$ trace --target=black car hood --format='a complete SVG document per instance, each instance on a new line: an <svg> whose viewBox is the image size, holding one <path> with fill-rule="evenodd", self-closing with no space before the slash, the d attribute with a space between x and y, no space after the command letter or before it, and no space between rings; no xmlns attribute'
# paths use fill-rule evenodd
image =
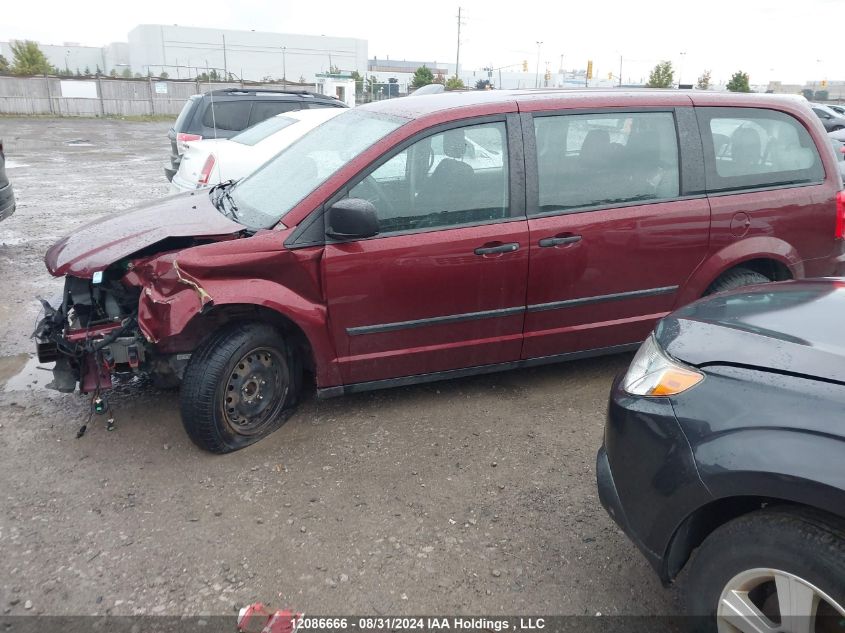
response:
<svg viewBox="0 0 845 633"><path fill-rule="evenodd" d="M655 332L658 342L672 356L686 363L700 367L717 364L741 365L806 376L845 384L845 280L824 279L777 283L715 295L678 310L661 321Z"/></svg>

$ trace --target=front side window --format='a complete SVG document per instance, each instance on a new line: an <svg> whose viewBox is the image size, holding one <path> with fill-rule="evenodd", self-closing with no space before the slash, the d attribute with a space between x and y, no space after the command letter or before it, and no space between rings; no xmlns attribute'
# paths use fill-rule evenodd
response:
<svg viewBox="0 0 845 633"><path fill-rule="evenodd" d="M349 197L369 200L377 209L380 233L438 228L506 219L509 215L509 198L506 124L502 121L446 130L422 139L391 158L350 190Z"/></svg>
<svg viewBox="0 0 845 633"><path fill-rule="evenodd" d="M251 126L282 113L294 111L301 109L301 103L297 101L292 101L278 100L276 101L258 101L253 104L249 125Z"/></svg>
<svg viewBox="0 0 845 633"><path fill-rule="evenodd" d="M698 108L704 142L709 191L718 191L819 182L825 177L822 163L813 141L804 126L790 115L772 110L740 108Z"/></svg>
<svg viewBox="0 0 845 633"><path fill-rule="evenodd" d="M585 207L610 206L641 201L653 201L676 197L679 193L679 168L678 145L673 114L668 112L585 114L535 117L534 122L537 148L540 213L557 212Z"/></svg>
<svg viewBox="0 0 845 633"><path fill-rule="evenodd" d="M378 141L406 123L408 119L360 110L350 109L308 132L235 186L231 193L237 207L238 220L251 228L272 228L299 202L321 185L339 169Z"/></svg>

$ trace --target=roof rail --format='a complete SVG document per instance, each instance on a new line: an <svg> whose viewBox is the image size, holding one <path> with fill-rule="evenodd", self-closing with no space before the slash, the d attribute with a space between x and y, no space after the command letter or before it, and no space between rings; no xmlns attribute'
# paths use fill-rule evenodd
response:
<svg viewBox="0 0 845 633"><path fill-rule="evenodd" d="M287 94L304 96L319 97L331 99L337 99L334 96L321 94L305 90L287 89L279 89L257 88L244 87L242 88L229 88L213 90L205 94L221 95L237 93L251 93L274 94Z"/></svg>

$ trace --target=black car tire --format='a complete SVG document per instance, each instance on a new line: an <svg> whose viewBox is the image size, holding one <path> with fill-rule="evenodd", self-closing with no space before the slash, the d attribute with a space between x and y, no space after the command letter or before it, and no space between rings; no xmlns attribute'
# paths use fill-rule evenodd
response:
<svg viewBox="0 0 845 633"><path fill-rule="evenodd" d="M720 598L728 583L739 574L748 570L771 569L789 573L815 586L841 605L845 604L845 531L841 525L814 511L784 508L758 511L740 517L721 526L708 536L695 555L689 567L686 595L688 614L695 616L694 628L700 632L717 630L716 615Z"/></svg>
<svg viewBox="0 0 845 633"><path fill-rule="evenodd" d="M214 453L226 453L241 449L265 437L277 429L289 418L295 407L301 379L301 369L293 350L279 331L269 325L260 323L237 323L223 327L204 341L192 356L184 375L180 396L181 415L184 427L191 440L199 447ZM250 406L261 407L256 416L248 419L230 407L232 393L245 398L252 386ZM263 378L270 382L270 387L259 387L267 382ZM243 419L241 424L233 417ZM267 402L262 402L267 394Z"/></svg>
<svg viewBox="0 0 845 633"><path fill-rule="evenodd" d="M771 279L762 274L744 267L737 267L725 273L712 283L705 293L705 296L716 293L728 291L747 286L770 283Z"/></svg>

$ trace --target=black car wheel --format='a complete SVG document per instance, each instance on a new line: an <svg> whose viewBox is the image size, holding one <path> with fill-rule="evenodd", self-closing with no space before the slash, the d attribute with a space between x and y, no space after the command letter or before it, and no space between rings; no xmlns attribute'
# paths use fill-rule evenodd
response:
<svg viewBox="0 0 845 633"><path fill-rule="evenodd" d="M227 453L247 446L277 430L291 413L297 396L299 370L291 350L282 335L274 328L266 324L248 323L231 325L222 329L213 335L193 354L184 376L181 392L181 412L184 427L192 441L205 450L217 453Z"/></svg>
<svg viewBox="0 0 845 633"><path fill-rule="evenodd" d="M696 620L698 630L725 633L760 631L779 631L824 633L845 630L845 530L812 513L782 510L762 510L738 518L718 528L706 539L694 558L689 571L687 598L689 614L707 617Z"/></svg>
<svg viewBox="0 0 845 633"><path fill-rule="evenodd" d="M762 274L747 268L738 267L728 271L718 278L708 289L704 294L707 295L736 289L741 287L762 284L771 282L772 280Z"/></svg>

